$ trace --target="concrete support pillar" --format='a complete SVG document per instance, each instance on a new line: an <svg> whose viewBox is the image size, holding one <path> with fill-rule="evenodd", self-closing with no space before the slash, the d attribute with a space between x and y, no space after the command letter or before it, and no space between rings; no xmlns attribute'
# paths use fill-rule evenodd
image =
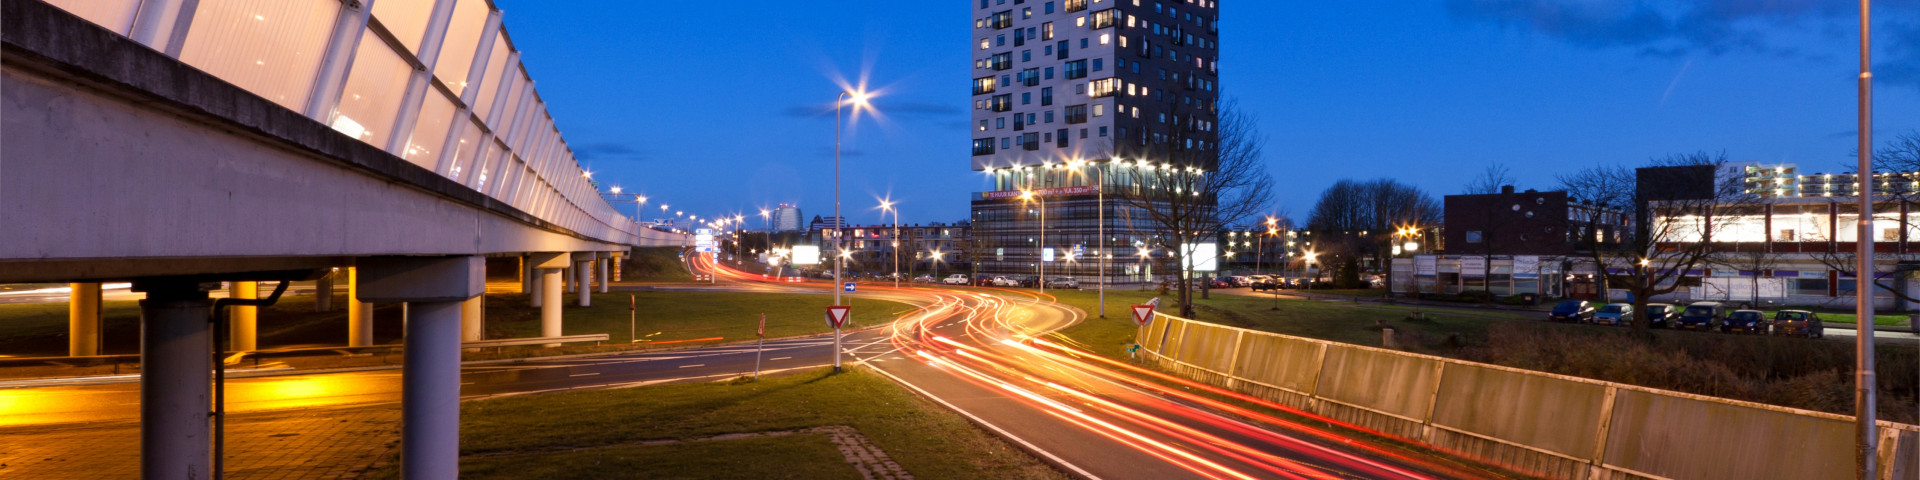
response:
<svg viewBox="0 0 1920 480"><path fill-rule="evenodd" d="M623 254L619 252L614 252L611 262L612 263L611 280L614 281L621 281L622 273L622 268Z"/></svg>
<svg viewBox="0 0 1920 480"><path fill-rule="evenodd" d="M527 257L527 267L525 271L526 278L524 283L527 285L526 290L529 295L530 306L537 308L543 307L545 296L543 292L545 288L545 284L542 271L535 266L532 257Z"/></svg>
<svg viewBox="0 0 1920 480"><path fill-rule="evenodd" d="M602 258L598 260L599 270L597 280L598 289L599 293L609 293L609 272L611 265L611 258Z"/></svg>
<svg viewBox="0 0 1920 480"><path fill-rule="evenodd" d="M535 294L532 298L536 307L540 309L541 337L553 337L562 335L563 277L563 271L570 262L570 253L534 253L527 256L527 263L538 275L538 279L533 284ZM547 347L557 347L559 344L546 344Z"/></svg>
<svg viewBox="0 0 1920 480"><path fill-rule="evenodd" d="M460 337L462 341L475 341L482 340L484 335L484 295L461 302L461 333Z"/></svg>
<svg viewBox="0 0 1920 480"><path fill-rule="evenodd" d="M187 280L154 280L136 283L135 290L148 293L141 302L141 386L139 407L141 414L141 478L209 478L211 461L210 406L212 339L210 324L211 302L206 292L217 284L204 285Z"/></svg>
<svg viewBox="0 0 1920 480"><path fill-rule="evenodd" d="M520 293L527 294L533 293L535 281L535 272L527 256L523 255L518 258L520 264L519 271L521 288Z"/></svg>
<svg viewBox="0 0 1920 480"><path fill-rule="evenodd" d="M331 272L316 280L315 287L315 311L320 312L332 311L332 302L334 294L334 277L335 273Z"/></svg>
<svg viewBox="0 0 1920 480"><path fill-rule="evenodd" d="M347 267L348 295L348 346L352 347L369 346L373 345L373 304L360 299L361 286L359 276L358 267Z"/></svg>
<svg viewBox="0 0 1920 480"><path fill-rule="evenodd" d="M563 276L562 269L552 268L541 268L542 277L543 301L540 309L541 325L541 337L553 337L562 335L562 311L563 293L562 288ZM557 343L544 345L549 348L561 346Z"/></svg>
<svg viewBox="0 0 1920 480"><path fill-rule="evenodd" d="M228 350L237 352L257 350L257 334L258 306L231 306L231 312L228 318L230 330ZM258 282L249 281L230 282L229 297L237 299L258 299Z"/></svg>
<svg viewBox="0 0 1920 480"><path fill-rule="evenodd" d="M91 356L100 355L103 312L102 303L102 287L100 283L71 283L69 314L70 319L69 346L70 356Z"/></svg>
<svg viewBox="0 0 1920 480"><path fill-rule="evenodd" d="M566 293L570 293L574 292L574 270L570 263L570 265L562 268L562 291Z"/></svg>
<svg viewBox="0 0 1920 480"><path fill-rule="evenodd" d="M463 303L484 294L485 258L474 256L456 257L374 257L360 261L368 282L359 294L363 300L373 302L397 302L406 304L411 317L405 326L402 405L401 477L412 479L454 479L458 473L460 367Z"/></svg>
<svg viewBox="0 0 1920 480"><path fill-rule="evenodd" d="M590 307L592 290L590 277L593 270L592 261L576 262L575 272L577 276L575 282L577 301L578 307Z"/></svg>

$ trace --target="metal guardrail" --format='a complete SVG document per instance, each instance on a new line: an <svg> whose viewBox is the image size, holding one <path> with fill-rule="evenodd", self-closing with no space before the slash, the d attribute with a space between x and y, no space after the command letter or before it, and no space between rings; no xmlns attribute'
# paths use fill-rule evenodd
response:
<svg viewBox="0 0 1920 480"><path fill-rule="evenodd" d="M547 337L516 338L462 342L462 348L481 348L568 343L594 342L598 344L608 341L610 337L608 334L589 334L587 335L579 335Z"/></svg>

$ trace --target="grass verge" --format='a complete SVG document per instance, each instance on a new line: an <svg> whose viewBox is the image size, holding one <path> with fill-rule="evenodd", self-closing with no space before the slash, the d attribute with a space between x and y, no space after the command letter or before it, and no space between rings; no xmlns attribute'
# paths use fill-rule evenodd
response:
<svg viewBox="0 0 1920 480"><path fill-rule="evenodd" d="M716 436L850 425L914 476L928 478L1065 478L1062 474L950 412L909 393L878 375L857 367L839 375L817 371L751 381L671 385L509 397L463 403L461 433L461 478L522 478L550 476L586 478L859 478L824 436L806 435L714 440ZM395 463L374 476L396 478Z"/></svg>

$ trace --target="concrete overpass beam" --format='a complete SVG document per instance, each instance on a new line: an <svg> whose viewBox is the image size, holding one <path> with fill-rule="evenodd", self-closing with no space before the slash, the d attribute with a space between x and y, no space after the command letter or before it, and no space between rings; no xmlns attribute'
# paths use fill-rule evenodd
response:
<svg viewBox="0 0 1920 480"><path fill-rule="evenodd" d="M373 345L373 304L361 300L359 294L361 284L358 267L347 267L348 295L348 346L353 347L369 346Z"/></svg>
<svg viewBox="0 0 1920 480"><path fill-rule="evenodd" d="M460 364L463 303L484 294L485 261L483 257L473 256L450 257L375 257L361 260L365 284L358 294L363 300L373 302L406 302L410 317L406 325L402 387L402 478L427 479L457 478Z"/></svg>
<svg viewBox="0 0 1920 480"><path fill-rule="evenodd" d="M135 282L134 290L148 294L141 304L141 386L139 407L141 414L141 478L209 478L211 465L210 406L212 341L210 324L211 302L207 292L218 284L202 284L189 280L158 279Z"/></svg>
<svg viewBox="0 0 1920 480"><path fill-rule="evenodd" d="M539 272L540 280L535 285L537 305L540 309L541 327L541 336L546 337L562 336L562 318L561 309L563 300L562 271L570 260L568 253L535 253L528 256L528 264ZM550 348L560 344L546 344Z"/></svg>
<svg viewBox="0 0 1920 480"><path fill-rule="evenodd" d="M69 311L70 317L69 347L70 356L91 356L100 355L103 312L102 303L102 287L100 283L71 283Z"/></svg>
<svg viewBox="0 0 1920 480"><path fill-rule="evenodd" d="M257 332L258 306L231 306L231 313L229 317L229 343L228 350L237 352L257 350ZM249 281L230 282L229 297L237 299L258 299L258 282Z"/></svg>

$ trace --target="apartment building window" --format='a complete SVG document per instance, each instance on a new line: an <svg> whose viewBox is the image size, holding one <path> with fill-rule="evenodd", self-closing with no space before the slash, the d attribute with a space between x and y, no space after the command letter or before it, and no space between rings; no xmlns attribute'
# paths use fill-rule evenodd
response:
<svg viewBox="0 0 1920 480"><path fill-rule="evenodd" d="M1054 110L1046 110L1043 115L1043 119L1044 123L1053 123L1054 119Z"/></svg>
<svg viewBox="0 0 1920 480"><path fill-rule="evenodd" d="M1107 78L1089 82L1089 96L1096 98L1112 96L1120 91L1123 82L1116 78Z"/></svg>
<svg viewBox="0 0 1920 480"><path fill-rule="evenodd" d="M996 119L996 129L1006 129L1006 117L1000 117Z"/></svg>
<svg viewBox="0 0 1920 480"><path fill-rule="evenodd" d="M1075 79L1084 78L1088 75L1087 66L1087 61L1083 59L1067 62L1065 65L1065 78L1070 79Z"/></svg>
<svg viewBox="0 0 1920 480"><path fill-rule="evenodd" d="M990 49L992 45L990 39L982 37L980 41L980 49L985 50Z"/></svg>
<svg viewBox="0 0 1920 480"><path fill-rule="evenodd" d="M1050 106L1053 102L1053 98L1052 87L1044 87L1041 91L1041 106Z"/></svg>
<svg viewBox="0 0 1920 480"><path fill-rule="evenodd" d="M1103 71L1103 59L1095 58L1091 59L1092 71Z"/></svg>
<svg viewBox="0 0 1920 480"><path fill-rule="evenodd" d="M1099 128L1099 136L1104 137L1108 136L1108 127L1103 126Z"/></svg>
<svg viewBox="0 0 1920 480"><path fill-rule="evenodd" d="M977 78L974 83L973 94L977 95L991 93L995 91L995 86L996 82L993 76Z"/></svg>
<svg viewBox="0 0 1920 480"><path fill-rule="evenodd" d="M1052 40L1054 36L1053 22L1044 22L1041 27L1041 40Z"/></svg>
<svg viewBox="0 0 1920 480"><path fill-rule="evenodd" d="M1095 30L1113 27L1115 24L1119 14L1118 10L1112 8L1095 12L1091 16L1091 22L1092 24L1090 28Z"/></svg>
<svg viewBox="0 0 1920 480"><path fill-rule="evenodd" d="M1079 131L1079 138L1084 139L1088 138L1088 129L1082 127Z"/></svg>
<svg viewBox="0 0 1920 480"><path fill-rule="evenodd" d="M1011 94L1002 94L992 97L992 110L996 112L1005 112L1011 110L1012 103Z"/></svg>
<svg viewBox="0 0 1920 480"><path fill-rule="evenodd" d="M982 139L974 139L972 151L974 156L992 155L995 151L993 138L984 138Z"/></svg>
<svg viewBox="0 0 1920 480"><path fill-rule="evenodd" d="M1056 143L1057 148L1069 148L1070 143L1069 138L1069 133L1068 129L1058 129L1055 135Z"/></svg>
<svg viewBox="0 0 1920 480"><path fill-rule="evenodd" d="M1022 71L1021 74L1023 81L1023 85L1028 86L1037 86L1039 83L1039 69L1035 68L1030 68Z"/></svg>
<svg viewBox="0 0 1920 480"><path fill-rule="evenodd" d="M989 63L992 69L998 71L1011 69L1012 64L1011 57L1011 53L1001 53L997 54L994 54L990 59Z"/></svg>
<svg viewBox="0 0 1920 480"><path fill-rule="evenodd" d="M1055 12L1055 2L1046 2L1044 6L1044 13L1050 14Z"/></svg>
<svg viewBox="0 0 1920 480"><path fill-rule="evenodd" d="M1031 104L1031 92L1021 92L1021 105L1027 105Z"/></svg>
<svg viewBox="0 0 1920 480"><path fill-rule="evenodd" d="M1000 149L1005 150L1011 148L1011 138L1001 138L1001 144Z"/></svg>
<svg viewBox="0 0 1920 480"><path fill-rule="evenodd" d="M1092 105L1092 116L1096 117L1100 117L1104 115L1104 105L1100 104Z"/></svg>
<svg viewBox="0 0 1920 480"><path fill-rule="evenodd" d="M989 128L989 121L984 119L979 121L979 131L987 131Z"/></svg>
<svg viewBox="0 0 1920 480"><path fill-rule="evenodd" d="M1016 29L1014 32L1014 46L1024 46L1026 39L1025 29Z"/></svg>
<svg viewBox="0 0 1920 480"><path fill-rule="evenodd" d="M1049 80L1054 78L1054 67L1046 67L1044 70L1044 78Z"/></svg>
<svg viewBox="0 0 1920 480"><path fill-rule="evenodd" d="M1069 42L1065 40L1057 42L1055 50L1058 59L1064 60L1069 58Z"/></svg>
<svg viewBox="0 0 1920 480"><path fill-rule="evenodd" d="M1015 115L1014 120L1013 131L1023 131L1026 124L1028 123L1023 115Z"/></svg>
<svg viewBox="0 0 1920 480"><path fill-rule="evenodd" d="M1087 0L1064 0L1064 11L1069 12L1075 12L1085 10L1087 7Z"/></svg>
<svg viewBox="0 0 1920 480"><path fill-rule="evenodd" d="M1073 105L1065 107L1065 122L1069 124L1079 124L1087 122L1087 105Z"/></svg>
<svg viewBox="0 0 1920 480"><path fill-rule="evenodd" d="M1022 9L1022 19L1030 19L1032 16L1032 11L1031 7L1026 7Z"/></svg>
<svg viewBox="0 0 1920 480"><path fill-rule="evenodd" d="M1031 50L1024 50L1021 52L1022 62L1031 62Z"/></svg>
<svg viewBox="0 0 1920 480"><path fill-rule="evenodd" d="M1034 151L1039 149L1039 134L1031 132L1020 135L1020 142L1023 149L1029 151Z"/></svg>
<svg viewBox="0 0 1920 480"><path fill-rule="evenodd" d="M998 29L1003 29L1011 26L1012 16L1012 10L996 12L992 14L989 21L993 28Z"/></svg>

